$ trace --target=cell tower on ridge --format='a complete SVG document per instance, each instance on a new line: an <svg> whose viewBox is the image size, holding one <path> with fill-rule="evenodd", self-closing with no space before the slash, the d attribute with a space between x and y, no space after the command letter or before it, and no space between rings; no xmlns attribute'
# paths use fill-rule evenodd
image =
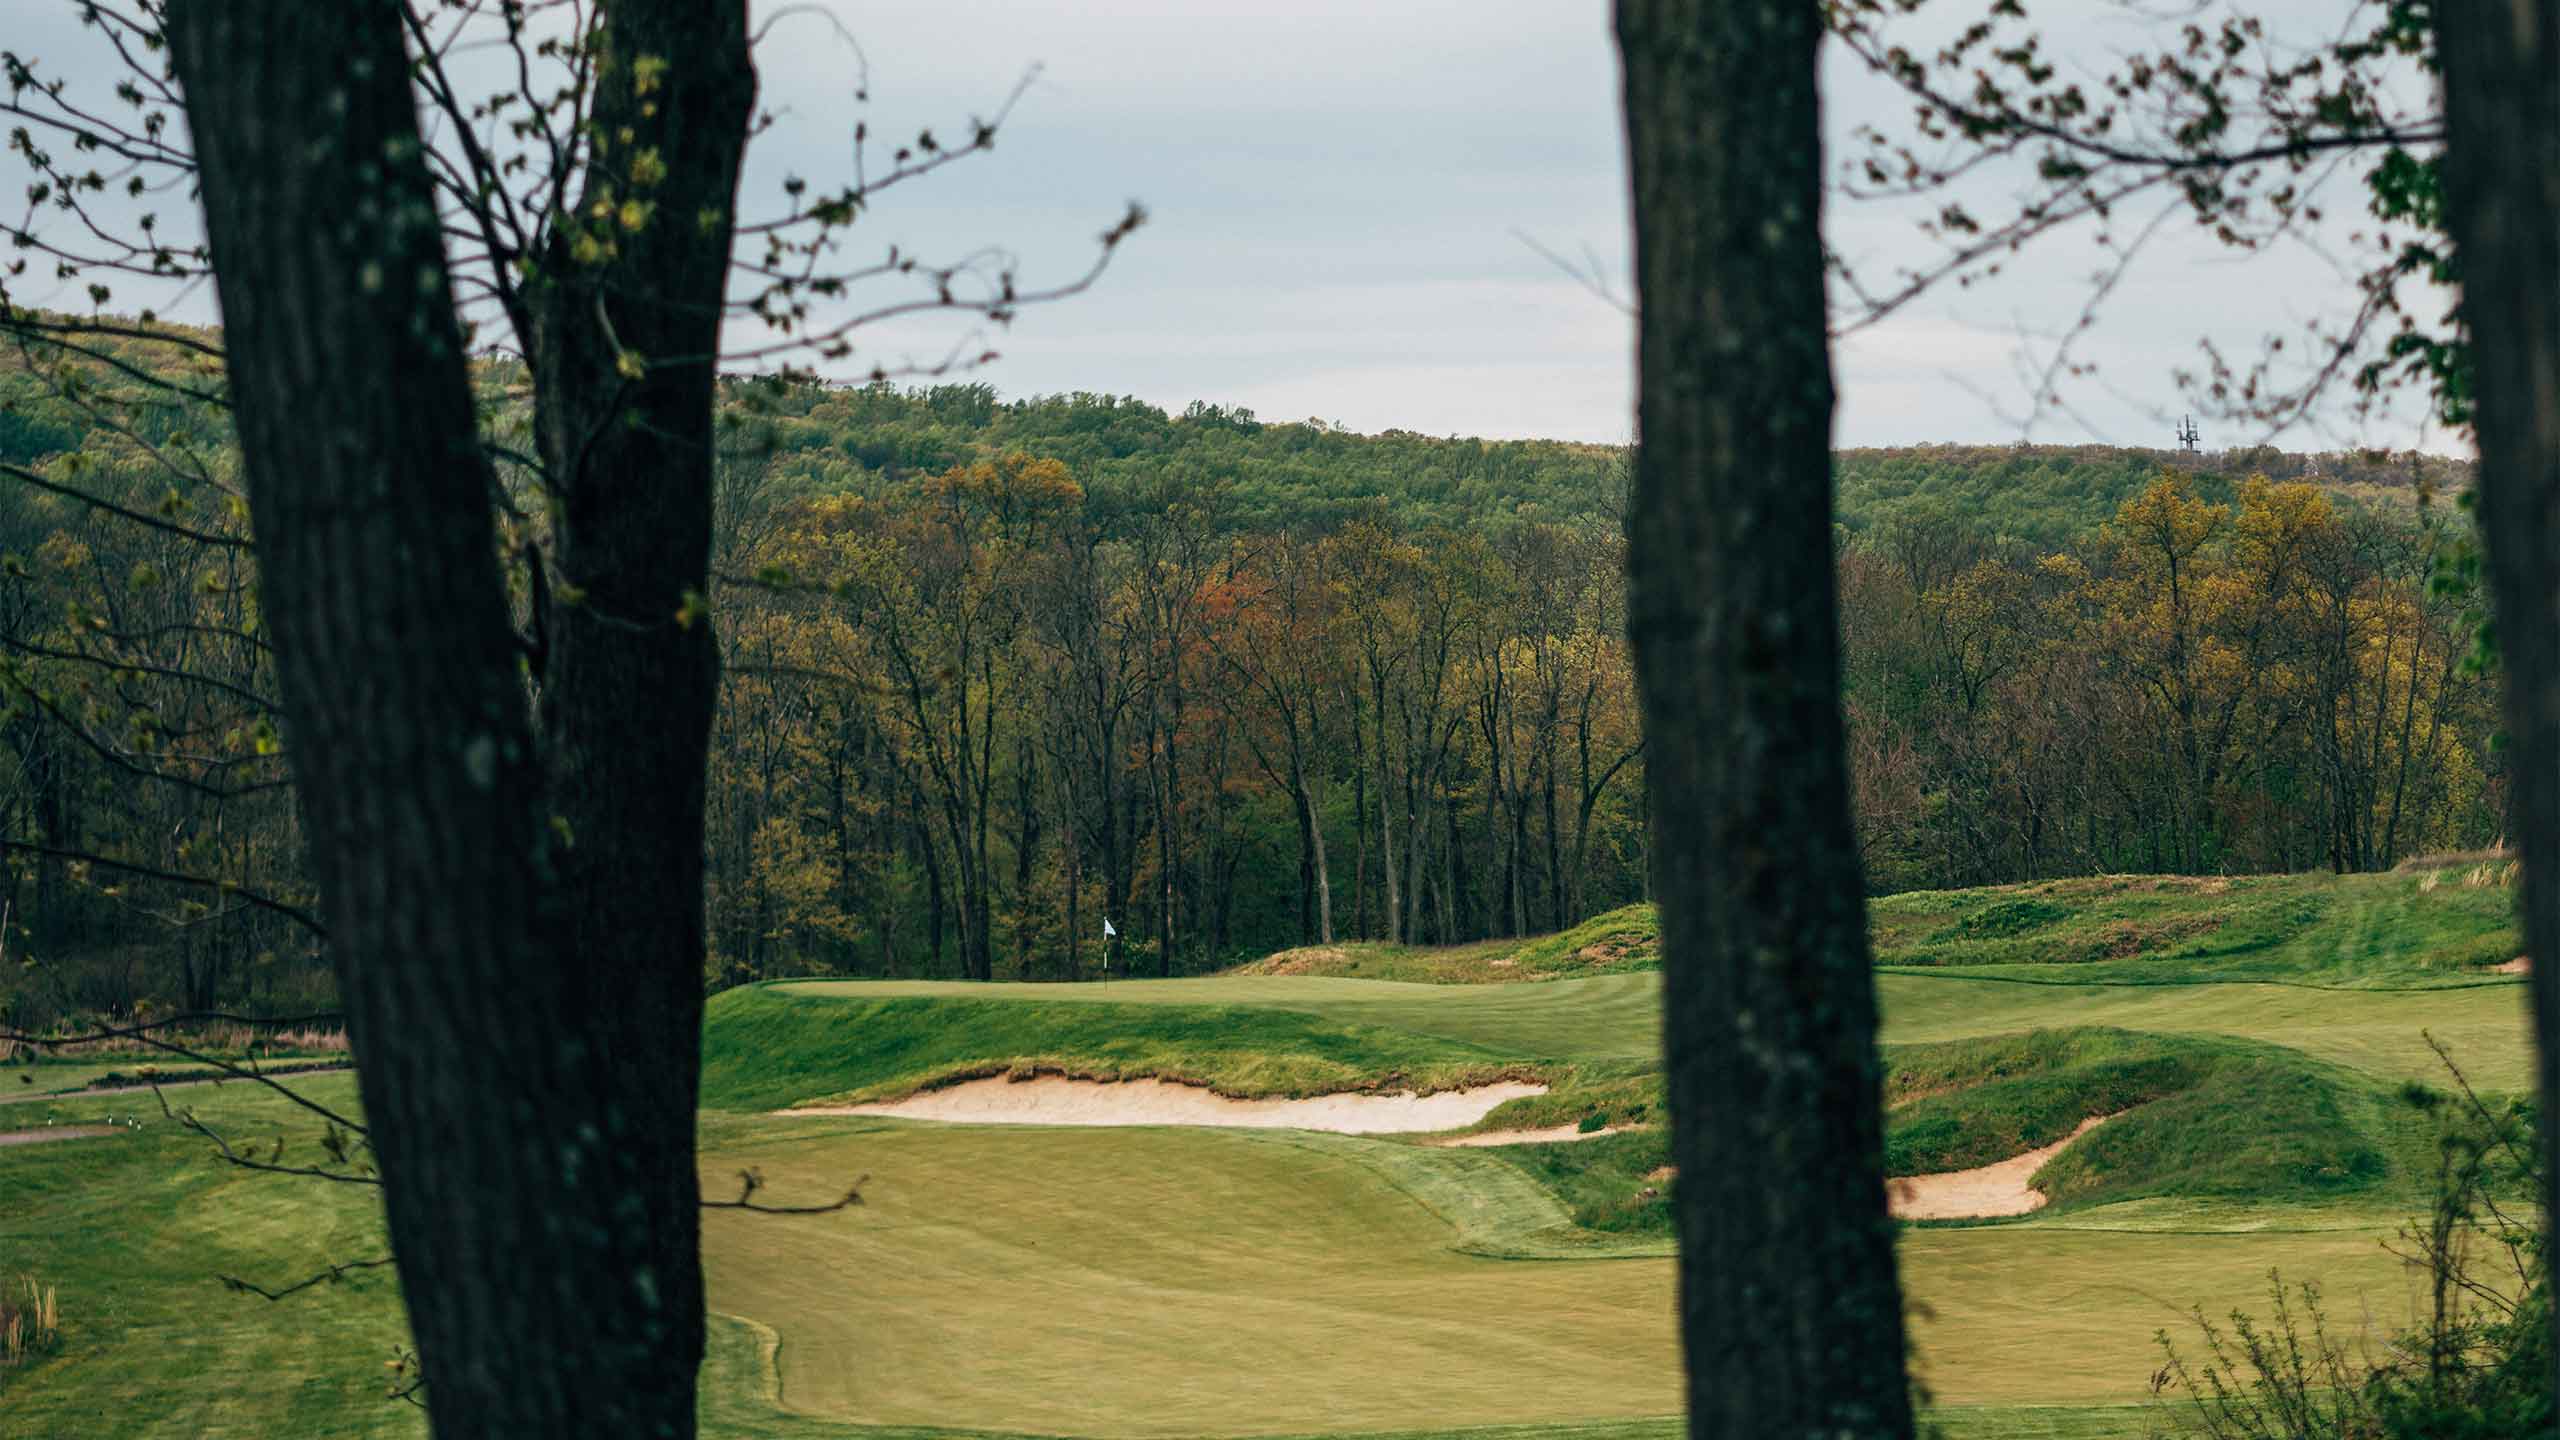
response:
<svg viewBox="0 0 2560 1440"><path fill-rule="evenodd" d="M2190 415L2183 418L2175 433L2182 452L2188 455L2199 454L2200 434Z"/></svg>

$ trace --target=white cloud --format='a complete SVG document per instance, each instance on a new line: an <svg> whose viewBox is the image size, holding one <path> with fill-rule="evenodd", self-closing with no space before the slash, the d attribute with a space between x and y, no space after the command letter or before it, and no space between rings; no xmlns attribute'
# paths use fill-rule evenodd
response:
<svg viewBox="0 0 2560 1440"><path fill-rule="evenodd" d="M1033 285L1077 273L1095 236L1134 197L1154 215L1091 294L1025 312L983 378L1010 394L1080 390L1132 393L1175 407L1195 398L1344 420L1360 428L1616 439L1627 432L1632 380L1626 318L1561 275L1518 236L1596 264L1623 289L1628 240L1614 48L1602 0L1271 0L953 0L931 7L829 7L858 42L867 69L825 19L777 4L773 34L759 54L764 100L781 118L752 154L743 212L770 213L787 172L823 185L846 177L857 118L885 137L931 126L948 138L1041 66L994 150L893 194L856 229L858 255L899 244L933 258L1004 246ZM2072 324L2101 255L2083 234L2039 244L1988 287L1939 293L1838 349L1843 444L2015 439L2028 388L2018 377L2020 353ZM2074 414L2047 417L2034 438L2159 443L2182 404L2170 378L2208 334L2236 352L2335 303L2342 283L2306 251L2241 264L2175 219L2083 343L2099 379L2073 388ZM1872 263L1920 253L1906 215L1834 205L1834 241ZM25 48L63 59L76 82L104 86L110 67L62 4L41 6ZM859 363L931 362L969 330L910 324L866 334ZM1899 103L1833 59L1829 124L1898 118ZM2293 443L2410 442L2414 426L2390 423L2360 436L2340 421ZM2126 29L2039 14L2093 51L2130 42ZM857 74L867 75L871 104L851 103ZM2271 0L2282 10L2316 14L2309 0Z"/></svg>

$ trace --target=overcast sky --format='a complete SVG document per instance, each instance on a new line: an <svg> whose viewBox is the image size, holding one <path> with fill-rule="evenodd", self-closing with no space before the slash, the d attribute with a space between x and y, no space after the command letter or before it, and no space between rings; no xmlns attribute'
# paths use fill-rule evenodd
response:
<svg viewBox="0 0 2560 1440"><path fill-rule="evenodd" d="M1270 420L1320 418L1356 429L1618 441L1631 438L1630 320L1532 247L1584 258L1624 294L1629 235L1615 58L1603 0L947 0L931 6L759 3L764 98L780 118L752 153L744 213L771 213L786 171L825 187L848 176L853 122L866 116L875 134L962 133L1038 66L995 150L885 199L861 230L940 258L997 245L1018 255L1026 285L1081 269L1095 234L1133 198L1153 217L1091 293L1024 313L980 376L1008 395L1079 390L1133 394L1175 410L1195 399L1248 406ZM2036 249L1998 284L1934 298L1839 347L1842 445L2019 440L2027 408L2021 348L2071 321L2101 256L2083 234ZM2171 377L2207 336L2248 354L2261 336L2336 308L2339 275L2306 250L2240 263L2175 222L2113 298L2082 353L2101 373L2023 433L2036 440L2165 445L2182 403ZM1861 261L1891 263L1920 245L1904 218L1834 206L1833 242ZM2453 443L2404 421L2360 429L2342 412L2281 438L2288 448ZM1903 118L1878 88L1835 65L1826 96L1829 128ZM959 338L946 325L866 332L862 364L933 361ZM2099 56L2140 37L2096 0L2069 0L2085 18L2038 17ZM2277 12L2327 13L2320 0L2268 0ZM2259 439L2225 430L2209 446Z"/></svg>

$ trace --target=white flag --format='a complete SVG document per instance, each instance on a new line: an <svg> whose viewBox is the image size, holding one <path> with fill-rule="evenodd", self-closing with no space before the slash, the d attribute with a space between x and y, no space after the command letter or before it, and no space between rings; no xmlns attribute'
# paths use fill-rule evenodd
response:
<svg viewBox="0 0 2560 1440"><path fill-rule="evenodd" d="M1102 930L1104 939L1114 938L1118 933L1106 915L1103 920Z"/></svg>

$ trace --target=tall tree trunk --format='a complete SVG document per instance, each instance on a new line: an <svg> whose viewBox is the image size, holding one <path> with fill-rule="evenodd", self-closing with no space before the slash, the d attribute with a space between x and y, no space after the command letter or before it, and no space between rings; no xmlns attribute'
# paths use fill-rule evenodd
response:
<svg viewBox="0 0 2560 1440"><path fill-rule="evenodd" d="M1334 943L1333 908L1328 859L1320 800L1303 764L1298 767L1298 805L1304 827L1303 840L1313 888L1314 916L1313 942L1327 946Z"/></svg>
<svg viewBox="0 0 2560 1440"><path fill-rule="evenodd" d="M1680 1304L1692 1436L1909 1437L1912 1427L1893 1236L1885 1205L1875 1004L1841 720L1831 538L1830 379L1820 235L1819 6L1694 0L1620 0L1617 11L1634 199L1639 320L1639 444L1629 517L1629 628L1642 702L1664 959L1666 1066L1678 1184Z"/></svg>
<svg viewBox="0 0 2560 1440"><path fill-rule="evenodd" d="M928 942L932 957L931 967L934 978L943 978L946 938L947 887L937 842L926 822L919 820L910 831L926 868L928 900ZM913 796L919 815L923 813L923 797L919 789Z"/></svg>
<svg viewBox="0 0 2560 1440"><path fill-rule="evenodd" d="M1570 927L1578 917L1573 915L1567 905L1562 858L1563 839L1559 822L1557 759L1551 739L1547 749L1543 793L1550 928L1558 933Z"/></svg>
<svg viewBox="0 0 2560 1440"><path fill-rule="evenodd" d="M1318 895L1318 943L1330 946L1335 940L1332 893L1323 827L1319 822L1313 833L1316 852Z"/></svg>
<svg viewBox="0 0 2560 1440"><path fill-rule="evenodd" d="M1157 938L1159 976L1169 978L1173 972L1175 925L1175 811L1178 777L1174 770L1173 741L1159 705L1157 716L1158 787L1155 802L1158 873Z"/></svg>
<svg viewBox="0 0 2560 1440"><path fill-rule="evenodd" d="M2552 1164L2560 1110L2560 0L2504 0L2435 10L2447 109L2446 198L2472 344L2479 453L2478 505L2507 684L2505 712L2513 766L2514 837L2522 862L2524 932L2532 970L2547 1214L2560 1213L2560 1165Z"/></svg>
<svg viewBox="0 0 2560 1440"><path fill-rule="evenodd" d="M1441 864L1440 888L1441 896L1439 940L1444 944L1456 943L1462 937L1466 894L1461 888L1461 870L1458 862L1463 843L1455 795L1441 803L1445 834L1440 856Z"/></svg>
<svg viewBox="0 0 2560 1440"><path fill-rule="evenodd" d="M1316 823L1304 776L1303 761L1294 753L1294 738L1289 777L1292 806L1299 834L1298 896L1299 900L1298 943L1302 945L1316 943L1315 838Z"/></svg>
<svg viewBox="0 0 2560 1440"><path fill-rule="evenodd" d="M663 158L653 204L672 221L627 232L604 264L538 256L545 286L518 318L536 373L536 429L552 492L557 590L581 599L549 608L538 720L529 716L489 507L496 482L483 452L415 112L399 7L385 1L178 0L166 20L194 140L279 689L412 1333L434 1389L430 1423L438 1435L690 1436L704 1331L694 1125L701 1005L704 758L716 679L713 637L687 601L708 587L711 394L735 186L754 89L742 6L625 0L599 17L600 70L628 78L644 56L670 61L649 86L599 85L591 125ZM457 1055L505 1056L497 1066L457 1065Z"/></svg>
<svg viewBox="0 0 2560 1440"><path fill-rule="evenodd" d="M1351 770L1354 784L1353 827L1355 842L1354 888L1351 931L1354 939L1369 939L1368 875L1367 768L1363 745L1363 731L1355 704L1351 708L1350 721L1353 745Z"/></svg>
<svg viewBox="0 0 2560 1440"><path fill-rule="evenodd" d="M1393 798L1388 771L1384 689L1376 689L1377 714L1376 785L1378 797L1383 889L1384 939L1391 944L1403 940L1402 913L1392 819Z"/></svg>

